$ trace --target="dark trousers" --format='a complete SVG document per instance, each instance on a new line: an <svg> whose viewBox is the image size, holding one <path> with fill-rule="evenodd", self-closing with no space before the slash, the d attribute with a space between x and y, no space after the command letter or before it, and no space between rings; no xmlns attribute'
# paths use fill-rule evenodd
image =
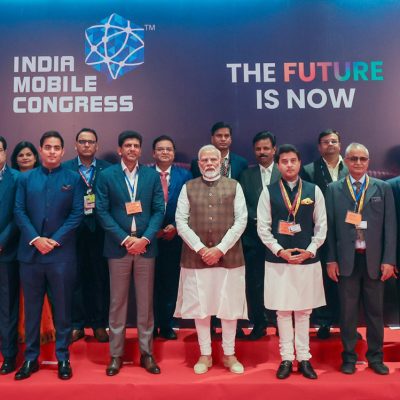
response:
<svg viewBox="0 0 400 400"><path fill-rule="evenodd" d="M355 351L357 340L357 327L360 299L363 305L367 330L367 339L368 349L366 356L369 364L383 361L383 353L382 349L383 345L384 330L383 311L384 283L378 279L371 279L368 274L365 254L357 254L356 252L355 257L354 269L350 277L339 276L339 287L341 323L340 321L341 336L343 347L342 358L344 362L356 363L357 359L357 355Z"/></svg>
<svg viewBox="0 0 400 400"><path fill-rule="evenodd" d="M56 333L56 356L59 361L64 361L69 359L69 348L71 333L71 310L73 285L75 280L76 270L76 266L74 262L59 262L55 263L44 263L40 264L30 263L20 263L20 278L24 294L26 343L25 358L28 361L36 360L39 356L40 352L40 327L42 308L47 284L52 294L53 306L53 316Z"/></svg>
<svg viewBox="0 0 400 400"><path fill-rule="evenodd" d="M93 233L85 224L81 224L77 233L77 276L73 294L72 317L72 325L73 329L83 329L86 325L94 329L108 327L109 299L109 274L108 270L107 259L103 257L104 233L98 226Z"/></svg>
<svg viewBox="0 0 400 400"><path fill-rule="evenodd" d="M17 260L12 262L0 262L0 330L1 352L4 358L15 358L17 355L18 349L17 345L18 335L17 331L19 307L19 277L18 264Z"/></svg>
<svg viewBox="0 0 400 400"><path fill-rule="evenodd" d="M176 236L173 240L169 241L158 239L158 254L155 265L155 288L154 292L155 320L155 326L164 329L173 327L173 316L176 304L180 272L180 260L182 244L180 237Z"/></svg>

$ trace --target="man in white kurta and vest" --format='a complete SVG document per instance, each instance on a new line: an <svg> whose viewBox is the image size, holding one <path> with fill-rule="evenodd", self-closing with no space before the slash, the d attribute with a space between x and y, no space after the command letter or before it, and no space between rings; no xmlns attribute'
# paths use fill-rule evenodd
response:
<svg viewBox="0 0 400 400"><path fill-rule="evenodd" d="M222 331L222 345L224 353L223 363L232 373L243 373L244 368L235 355L235 334L238 319L247 319L247 308L245 292L245 269L240 237L246 227L247 219L247 212L245 200L240 184L235 180L221 176L220 171L221 152L211 144L200 148L198 162L202 176L186 183L183 187L178 200L176 215L177 230L184 242L182 251L180 281L175 316L187 319L194 319L197 332L201 355L194 367L194 373L199 374L206 373L212 365L210 323L211 316L216 316L221 319Z"/></svg>
<svg viewBox="0 0 400 400"><path fill-rule="evenodd" d="M259 200L257 212L257 230L262 241L267 247L265 267L265 307L277 311L277 320L280 337L279 344L282 361L277 371L276 377L283 380L291 374L294 358L298 360L298 370L307 378L316 380L317 376L310 362L309 333L310 316L312 309L326 304L323 284L321 264L319 260L317 250L324 242L327 230L327 224L324 197L318 186L300 179L299 174L301 163L300 154L293 145L281 145L274 157L282 176L281 180L264 188ZM293 313L295 325L293 328Z"/></svg>

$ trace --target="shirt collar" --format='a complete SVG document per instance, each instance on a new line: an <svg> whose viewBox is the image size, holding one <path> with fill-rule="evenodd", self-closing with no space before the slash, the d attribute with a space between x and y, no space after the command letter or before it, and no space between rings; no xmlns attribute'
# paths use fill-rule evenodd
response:
<svg viewBox="0 0 400 400"><path fill-rule="evenodd" d="M341 165L339 164L343 162L342 156L339 153L339 158L337 164L332 168L335 169L339 167L337 166ZM325 159L322 156L322 159L325 163L328 169L331 168Z"/></svg>
<svg viewBox="0 0 400 400"><path fill-rule="evenodd" d="M350 174L349 177L350 175L350 180L352 184L353 186L357 181L362 183L360 184L364 184L364 182L366 178L366 174L365 174L358 180L354 179Z"/></svg>
<svg viewBox="0 0 400 400"><path fill-rule="evenodd" d="M96 167L96 158L93 158L93 160L89 167L86 167L82 162L79 156L77 156L78 161L78 165L79 167L84 166L85 168Z"/></svg>
<svg viewBox="0 0 400 400"><path fill-rule="evenodd" d="M160 173L161 172L167 172L170 176L171 174L171 166L169 166L169 168L167 170L163 171L159 168L157 164L155 164L155 167L156 171Z"/></svg>
<svg viewBox="0 0 400 400"><path fill-rule="evenodd" d="M259 165L261 171L268 172L270 174L271 174L274 166L274 162L273 162L266 168L260 164Z"/></svg>
<svg viewBox="0 0 400 400"><path fill-rule="evenodd" d="M124 163L122 159L121 160L121 165L123 172L127 174L132 175L136 174L139 168L139 165L138 162L132 171L131 173L128 168Z"/></svg>

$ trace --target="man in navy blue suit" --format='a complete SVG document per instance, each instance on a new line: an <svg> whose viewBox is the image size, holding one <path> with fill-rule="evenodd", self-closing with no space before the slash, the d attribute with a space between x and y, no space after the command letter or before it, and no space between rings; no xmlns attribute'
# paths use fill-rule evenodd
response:
<svg viewBox="0 0 400 400"><path fill-rule="evenodd" d="M7 143L4 137L0 136L0 333L1 351L3 358L3 362L0 370L0 374L4 375L13 372L16 367L16 358L18 350L17 343L17 330L19 301L19 288L18 265L16 258L18 239L18 230L14 221L13 211L15 200L15 194L17 181L19 173L6 165L6 157Z"/></svg>
<svg viewBox="0 0 400 400"><path fill-rule="evenodd" d="M109 316L111 360L106 369L106 375L111 376L118 374L122 365L124 350L129 288L132 275L134 279L137 313L137 323L140 353L140 365L150 373L159 374L160 370L153 357L152 352L154 323L153 308L154 264L157 248L156 234L160 230L164 215L165 203L160 178L155 169L138 164L141 153L142 135L133 131L123 131L118 138L118 152L121 157L121 162L106 169L99 176L96 189L97 213L100 223L105 231L104 256L108 258L110 278L110 309Z"/></svg>
<svg viewBox="0 0 400 400"><path fill-rule="evenodd" d="M248 168L248 163L246 159L230 151L230 147L232 143L232 129L230 125L224 122L216 122L211 129L211 142L221 153L221 175L227 177L238 180L239 177L242 171ZM201 176L201 174L198 165L198 159L193 159L191 165L191 171L194 179Z"/></svg>
<svg viewBox="0 0 400 400"><path fill-rule="evenodd" d="M175 218L178 197L183 186L192 176L189 171L173 164L175 157L175 144L172 138L165 135L156 138L153 142L153 157L155 161L154 169L159 173L163 190L166 209L163 224L157 235L158 241L158 255L156 259L155 276L155 309L156 323L155 334L168 340L173 340L178 338L173 328L173 316L175 308L179 281L182 240L177 234ZM157 327L161 329L157 333Z"/></svg>
<svg viewBox="0 0 400 400"><path fill-rule="evenodd" d="M64 380L72 378L72 371L69 359L69 348L71 333L71 316L72 294L76 273L76 254L75 231L83 217L83 199L84 193L81 180L78 174L61 166L61 160L64 154L64 140L58 132L50 131L43 134L40 140L40 152L42 165L22 175L18 182L15 205L15 220L20 230L21 234L18 250L18 259L20 263L20 277L24 293L26 342L25 361L15 376L16 380L26 379L39 369L40 339L40 325L42 306L47 283L52 294L56 335L56 355L58 362L58 377Z"/></svg>
<svg viewBox="0 0 400 400"><path fill-rule="evenodd" d="M96 220L96 201L94 192L98 176L101 171L111 165L106 161L96 158L95 155L98 149L98 137L95 130L88 128L83 128L77 133L75 146L78 156L64 163L63 166L79 173L85 188L84 207L85 216L77 231L77 277L73 295L72 318L72 343L84 337L84 326L92 327L95 338L100 342L108 342L109 338L105 329L108 325L109 283L107 261L102 255L104 238L104 232Z"/></svg>

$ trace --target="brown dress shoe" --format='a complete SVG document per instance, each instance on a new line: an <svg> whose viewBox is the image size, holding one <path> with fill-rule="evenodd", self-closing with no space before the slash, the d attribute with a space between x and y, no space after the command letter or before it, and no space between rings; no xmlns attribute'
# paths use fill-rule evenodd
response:
<svg viewBox="0 0 400 400"><path fill-rule="evenodd" d="M94 336L98 342L103 343L109 342L109 336L105 329L106 328L96 328L98 329L93 329L93 332Z"/></svg>
<svg viewBox="0 0 400 400"><path fill-rule="evenodd" d="M113 376L118 374L122 366L122 358L120 357L112 357L109 364L106 369L106 375L109 376Z"/></svg>
<svg viewBox="0 0 400 400"><path fill-rule="evenodd" d="M83 329L73 329L71 339L71 343L75 342L85 337L85 334Z"/></svg>
<svg viewBox="0 0 400 400"><path fill-rule="evenodd" d="M156 363L152 355L148 354L142 354L140 358L140 366L144 368L148 372L154 374L160 374L160 372L161 372L159 367Z"/></svg>

